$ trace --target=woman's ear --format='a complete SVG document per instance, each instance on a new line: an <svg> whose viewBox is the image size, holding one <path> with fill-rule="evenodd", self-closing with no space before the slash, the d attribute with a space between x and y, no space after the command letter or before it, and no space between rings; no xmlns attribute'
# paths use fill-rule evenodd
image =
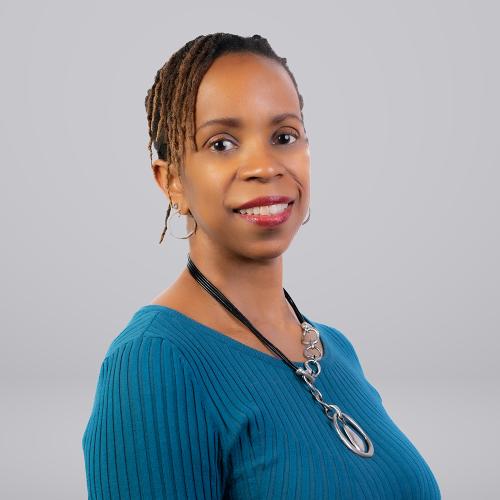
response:
<svg viewBox="0 0 500 500"><path fill-rule="evenodd" d="M151 166L155 180L157 184L160 188L168 196L167 188L168 184L168 179L169 165L165 161L160 159L157 159L153 161Z"/></svg>
<svg viewBox="0 0 500 500"><path fill-rule="evenodd" d="M155 159L152 164L152 169L156 183L165 194L168 199L172 201L172 203L176 202L180 204L184 194L182 185L177 170L174 166L161 159Z"/></svg>

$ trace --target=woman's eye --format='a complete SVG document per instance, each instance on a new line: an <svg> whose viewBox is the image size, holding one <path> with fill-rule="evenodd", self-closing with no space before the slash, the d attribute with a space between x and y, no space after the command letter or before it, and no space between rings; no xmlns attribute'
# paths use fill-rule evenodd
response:
<svg viewBox="0 0 500 500"><path fill-rule="evenodd" d="M284 142L280 144L288 145L286 144L291 144L296 141L298 137L296 134L292 133L281 133L276 136L278 137L285 137L287 142ZM289 143L288 141L292 140Z"/></svg>
<svg viewBox="0 0 500 500"><path fill-rule="evenodd" d="M212 148L212 147L218 144L228 143L232 144L232 141L229 140L224 138L218 138L211 142L210 142L209 146L211 150ZM214 150L222 152L227 151L224 149L218 149L218 147Z"/></svg>

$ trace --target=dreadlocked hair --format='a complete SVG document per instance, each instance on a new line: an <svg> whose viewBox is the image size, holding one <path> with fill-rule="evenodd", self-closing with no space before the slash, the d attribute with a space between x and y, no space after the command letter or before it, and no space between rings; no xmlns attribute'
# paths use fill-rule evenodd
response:
<svg viewBox="0 0 500 500"><path fill-rule="evenodd" d="M298 95L302 120L303 99L294 77L287 64L287 59L278 56L271 47L267 39L257 34L250 37L244 37L234 34L217 32L213 34L199 36L188 42L176 52L169 59L157 72L153 86L148 90L145 100L149 132L148 148L151 162L153 161L152 146L154 146L159 158L170 164L180 173L184 153L185 139L189 137L193 150L197 149L195 138L195 103L200 82L214 60L223 54L247 52L265 56L280 63L286 70L290 76Z"/></svg>

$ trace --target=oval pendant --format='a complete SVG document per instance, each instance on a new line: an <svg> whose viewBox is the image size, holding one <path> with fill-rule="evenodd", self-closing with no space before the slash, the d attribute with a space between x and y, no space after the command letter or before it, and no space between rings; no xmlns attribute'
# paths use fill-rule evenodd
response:
<svg viewBox="0 0 500 500"><path fill-rule="evenodd" d="M359 455L365 457L371 457L374 452L373 444L367 435L355 420L348 415L344 413L335 412L333 416L333 420L336 430L342 441L350 450ZM342 424L342 430L339 426L339 418ZM354 430L350 428L352 426Z"/></svg>

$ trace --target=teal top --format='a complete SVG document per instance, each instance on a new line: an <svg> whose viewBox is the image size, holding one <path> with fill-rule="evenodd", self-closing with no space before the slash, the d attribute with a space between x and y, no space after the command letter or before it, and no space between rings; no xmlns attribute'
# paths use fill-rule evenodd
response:
<svg viewBox="0 0 500 500"><path fill-rule="evenodd" d="M320 373L315 383L326 402L335 404L358 423L374 444L373 457L360 457L345 446L319 403L314 400L305 383L278 357L257 350L227 336L171 308L149 303L137 310L123 330L113 339L101 365L93 406L82 439L89 499L289 499L371 499L432 500L441 498L437 481L425 460L386 412L380 395L365 377L357 355L350 341L338 329L304 318L319 331L324 350Z"/></svg>

